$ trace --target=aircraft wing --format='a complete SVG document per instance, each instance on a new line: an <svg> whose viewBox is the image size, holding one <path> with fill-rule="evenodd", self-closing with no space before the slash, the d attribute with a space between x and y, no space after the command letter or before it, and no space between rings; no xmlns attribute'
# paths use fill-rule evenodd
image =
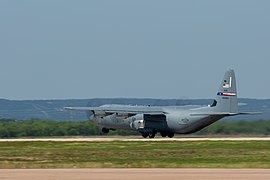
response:
<svg viewBox="0 0 270 180"><path fill-rule="evenodd" d="M101 107L65 107L66 110L73 110L90 111L99 111L107 113L117 113L122 114L120 113L135 114L141 114L158 115L162 115L167 113L165 112L164 112L162 108L158 107L138 106L129 106L115 107L111 106L107 107L99 106Z"/></svg>

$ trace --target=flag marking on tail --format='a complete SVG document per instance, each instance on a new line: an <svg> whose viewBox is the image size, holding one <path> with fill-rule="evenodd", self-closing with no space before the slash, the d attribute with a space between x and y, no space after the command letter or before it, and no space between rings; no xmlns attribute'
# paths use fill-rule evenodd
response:
<svg viewBox="0 0 270 180"><path fill-rule="evenodd" d="M236 96L236 93L228 93L218 92L217 95L220 96Z"/></svg>

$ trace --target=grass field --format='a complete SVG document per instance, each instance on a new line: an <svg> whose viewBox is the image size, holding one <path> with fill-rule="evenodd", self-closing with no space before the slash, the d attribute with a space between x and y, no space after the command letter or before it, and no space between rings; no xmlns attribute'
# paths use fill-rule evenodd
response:
<svg viewBox="0 0 270 180"><path fill-rule="evenodd" d="M266 141L204 141L182 142L169 141L161 142L133 142L113 141L111 142L0 142L0 168L106 168L175 168L182 167L189 168L193 167L200 168L270 168L270 142Z"/></svg>

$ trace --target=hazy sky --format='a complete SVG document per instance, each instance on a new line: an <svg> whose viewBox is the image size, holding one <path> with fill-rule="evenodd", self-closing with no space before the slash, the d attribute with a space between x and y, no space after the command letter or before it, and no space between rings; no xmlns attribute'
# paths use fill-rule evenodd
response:
<svg viewBox="0 0 270 180"><path fill-rule="evenodd" d="M217 90L226 69L233 68L236 72L239 97L250 98L270 98L270 1L264 0L221 0L184 0L87 0L46 0L42 1L32 0L0 0L0 98L20 100L25 99L60 99L117 97L138 98L213 98Z"/></svg>

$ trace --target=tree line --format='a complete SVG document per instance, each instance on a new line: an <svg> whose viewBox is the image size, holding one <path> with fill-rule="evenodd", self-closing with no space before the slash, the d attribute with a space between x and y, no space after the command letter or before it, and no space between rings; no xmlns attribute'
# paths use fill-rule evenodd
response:
<svg viewBox="0 0 270 180"><path fill-rule="evenodd" d="M25 137L60 136L89 136L102 135L100 127L95 124L91 122L83 121L85 122L65 122L61 121L43 120L36 119L28 120L18 120L6 119L2 119L0 122L0 138L12 138ZM124 131L118 131L116 132L111 132L111 134L127 135L132 134L132 132Z"/></svg>
<svg viewBox="0 0 270 180"><path fill-rule="evenodd" d="M234 135L243 134L250 135L248 134L266 135L270 134L270 120L254 120L250 121L244 120L223 120L216 122L204 129L203 129L196 134L215 134Z"/></svg>
<svg viewBox="0 0 270 180"><path fill-rule="evenodd" d="M0 122L0 138L8 138L31 137L35 137L58 136L89 136L104 135L101 132L101 128L95 124L91 122L86 121L74 122L69 122L46 120L38 120L40 119L25 120L1 119ZM255 121L243 121L223 120L218 122L217 122L198 132L196 134L200 135L217 134L233 135L244 134L261 134L266 135L270 134L270 121L263 120ZM140 135L135 131L117 130L115 131L110 131L109 135Z"/></svg>

